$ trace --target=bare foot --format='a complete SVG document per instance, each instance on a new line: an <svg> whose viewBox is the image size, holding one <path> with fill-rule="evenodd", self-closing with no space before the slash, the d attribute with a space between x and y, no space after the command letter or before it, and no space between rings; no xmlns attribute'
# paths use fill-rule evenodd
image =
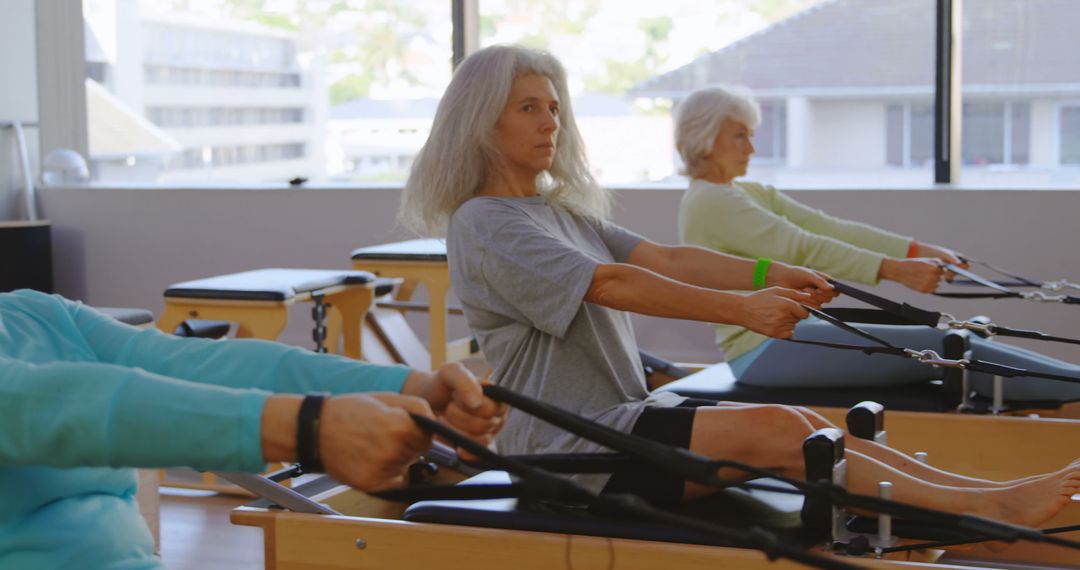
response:
<svg viewBox="0 0 1080 570"><path fill-rule="evenodd" d="M1080 457L1069 464L1060 471L1029 476L1007 481L1000 482L995 486L1000 487L1009 487L1039 479L1058 476L1062 471L1071 469L1073 470L1080 469Z"/></svg>
<svg viewBox="0 0 1080 570"><path fill-rule="evenodd" d="M1009 487L998 489L988 489L978 507L978 514L1006 522L1031 527L1037 527L1051 518L1070 503L1072 495L1080 492L1080 466L1070 466L1057 472L1041 477L1030 479Z"/></svg>
<svg viewBox="0 0 1080 570"><path fill-rule="evenodd" d="M1027 478L1009 488L989 490L987 498L992 499L981 504L985 510L976 514L1027 527L1038 527L1051 518L1070 503L1072 495L1080 492L1080 465L1074 463L1060 471L1046 475ZM999 541L983 543L987 549L993 552L999 552L1009 547L1011 543Z"/></svg>

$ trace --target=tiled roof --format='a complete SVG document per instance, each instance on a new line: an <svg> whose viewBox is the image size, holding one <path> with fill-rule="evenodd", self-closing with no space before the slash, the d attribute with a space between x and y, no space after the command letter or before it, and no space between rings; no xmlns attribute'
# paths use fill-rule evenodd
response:
<svg viewBox="0 0 1080 570"><path fill-rule="evenodd" d="M634 96L676 96L708 84L744 84L756 90L810 90L855 92L900 87L931 87L934 80L935 0L826 0L825 2L679 68L644 82L629 91ZM963 56L962 78L966 85L1015 85L1080 84L1080 34L1075 27L1080 20L1080 0L973 0L963 3Z"/></svg>

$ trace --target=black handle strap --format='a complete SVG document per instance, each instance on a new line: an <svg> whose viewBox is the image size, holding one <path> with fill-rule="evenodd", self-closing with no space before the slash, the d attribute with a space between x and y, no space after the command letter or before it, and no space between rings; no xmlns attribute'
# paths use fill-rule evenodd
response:
<svg viewBox="0 0 1080 570"><path fill-rule="evenodd" d="M1004 282L996 281L999 285L1006 286L1042 287L1044 282L1038 282L1007 271L983 261L977 260L970 258L960 258L965 262L969 264L976 264L984 267L999 274L1010 278L1016 280L1017 284L1007 284Z"/></svg>
<svg viewBox="0 0 1080 570"><path fill-rule="evenodd" d="M976 274L966 269L953 264L944 264L943 266L946 270L966 278L985 287L996 290L996 291L1018 297L1021 296L1018 292L1013 291L993 281Z"/></svg>
<svg viewBox="0 0 1080 570"><path fill-rule="evenodd" d="M931 311L912 306L906 303L899 303L835 280L829 280L839 293L858 299L915 325L922 325L936 328L945 315L939 312ZM988 330L991 334L1012 337L1080 345L1080 340L1066 337L1050 335L1037 331L992 325ZM1008 293L942 293L938 296L967 298L1006 297L1023 297L1018 293L1010 292ZM865 338L865 334L849 328L844 329ZM844 326L834 321L844 321L835 317L830 322L842 327ZM822 344L809 341L796 341L805 344ZM1080 298L1071 302L1067 296L1065 303L1080 302ZM814 315L827 320L816 311ZM874 341L880 343L880 338Z"/></svg>
<svg viewBox="0 0 1080 570"><path fill-rule="evenodd" d="M836 291L874 306L907 320L914 324L934 327L941 321L942 313L917 308L906 303L899 303L835 280L830 280Z"/></svg>
<svg viewBox="0 0 1080 570"><path fill-rule="evenodd" d="M990 333L994 335L1019 338L1038 340L1061 343L1076 344L1080 345L1080 339L1076 339L1045 334L1039 331L1006 327L995 324L989 327Z"/></svg>
<svg viewBox="0 0 1080 570"><path fill-rule="evenodd" d="M810 314L854 335L864 338L879 345L879 347L854 347L869 354L876 353L906 355L906 351L878 337L849 324L825 312L806 305L802 305ZM854 345L845 345L815 341L811 341L799 340L798 342L805 344L815 344L824 346L849 347Z"/></svg>

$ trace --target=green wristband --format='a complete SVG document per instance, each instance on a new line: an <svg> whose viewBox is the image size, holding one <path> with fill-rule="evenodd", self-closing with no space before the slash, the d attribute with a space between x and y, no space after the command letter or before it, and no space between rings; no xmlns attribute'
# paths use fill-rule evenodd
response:
<svg viewBox="0 0 1080 570"><path fill-rule="evenodd" d="M772 263L772 260L768 258L759 258L755 266L753 278L753 286L754 290L757 290L765 288L766 275Z"/></svg>

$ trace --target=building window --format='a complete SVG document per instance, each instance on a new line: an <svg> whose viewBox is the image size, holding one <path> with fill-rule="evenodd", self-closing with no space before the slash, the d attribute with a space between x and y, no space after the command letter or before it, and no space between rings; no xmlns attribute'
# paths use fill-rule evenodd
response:
<svg viewBox="0 0 1080 570"><path fill-rule="evenodd" d="M1027 163L1029 153L1030 107L1029 103L1013 102L970 102L963 105L961 153L963 164L977 166L1000 165L1021 165Z"/></svg>
<svg viewBox="0 0 1080 570"><path fill-rule="evenodd" d="M151 122L160 127L167 128L203 127L247 125L270 125L304 123L304 108L188 108L166 107L147 107L146 116Z"/></svg>
<svg viewBox="0 0 1080 570"><path fill-rule="evenodd" d="M1026 102L969 102L963 104L961 153L964 166L1026 165L1030 159L1030 104ZM926 103L909 102L886 105L886 161L888 165L910 168L920 168L933 165L933 105Z"/></svg>
<svg viewBox="0 0 1080 570"><path fill-rule="evenodd" d="M910 168L919 168L933 165L933 108L931 104L910 102L899 104L887 104L886 109L886 161L888 165Z"/></svg>
<svg viewBox="0 0 1080 570"><path fill-rule="evenodd" d="M1070 105L1061 107L1060 120L1060 164L1065 165L1080 165L1080 105Z"/></svg>
<svg viewBox="0 0 1080 570"><path fill-rule="evenodd" d="M753 141L755 152L754 160L759 163L778 164L783 163L786 157L786 107L783 102L761 102L761 123L755 132Z"/></svg>
<svg viewBox="0 0 1080 570"><path fill-rule="evenodd" d="M283 144L223 146L188 149L173 158L168 167L187 170L216 168L228 166L302 159L306 156L306 145L302 143L287 143Z"/></svg>

